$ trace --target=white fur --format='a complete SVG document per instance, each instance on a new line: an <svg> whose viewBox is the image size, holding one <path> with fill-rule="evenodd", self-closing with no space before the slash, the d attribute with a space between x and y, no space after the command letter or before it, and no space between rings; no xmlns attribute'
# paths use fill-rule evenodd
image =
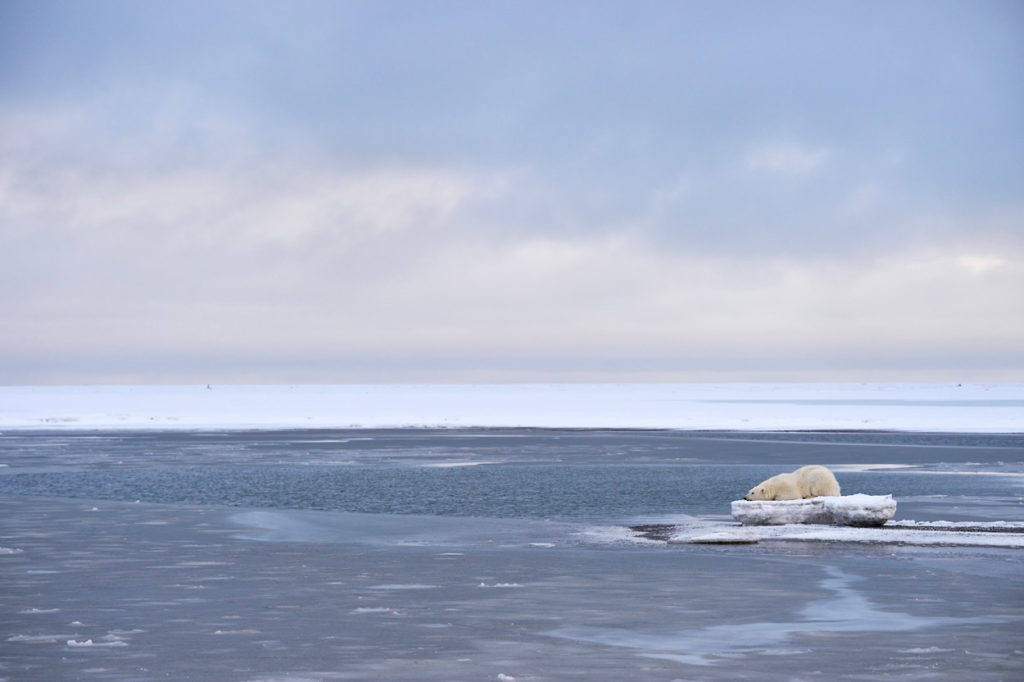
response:
<svg viewBox="0 0 1024 682"><path fill-rule="evenodd" d="M750 490L744 498L748 501L761 500L789 500L810 498L822 496L840 496L840 487L833 473L824 466L816 465L808 465L800 468L793 472L780 474L767 479Z"/></svg>

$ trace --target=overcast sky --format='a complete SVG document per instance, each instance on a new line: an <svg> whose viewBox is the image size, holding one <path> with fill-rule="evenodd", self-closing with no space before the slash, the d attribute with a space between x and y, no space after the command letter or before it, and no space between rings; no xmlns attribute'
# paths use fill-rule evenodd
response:
<svg viewBox="0 0 1024 682"><path fill-rule="evenodd" d="M1024 3L979 0L904 2L555 1L175 2L3 0L0 17L0 383L196 383L781 380L1024 380Z"/></svg>

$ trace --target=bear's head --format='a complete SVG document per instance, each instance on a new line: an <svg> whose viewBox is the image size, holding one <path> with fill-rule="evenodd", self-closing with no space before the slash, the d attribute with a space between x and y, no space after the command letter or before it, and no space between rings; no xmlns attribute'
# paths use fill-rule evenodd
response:
<svg viewBox="0 0 1024 682"><path fill-rule="evenodd" d="M771 499L765 486L761 485L751 489L744 497L744 500L750 501L765 500Z"/></svg>

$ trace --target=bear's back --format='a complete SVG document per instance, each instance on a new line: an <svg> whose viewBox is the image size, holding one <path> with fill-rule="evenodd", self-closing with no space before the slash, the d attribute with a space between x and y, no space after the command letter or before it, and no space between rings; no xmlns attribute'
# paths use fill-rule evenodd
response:
<svg viewBox="0 0 1024 682"><path fill-rule="evenodd" d="M840 487L833 473L826 467L819 465L808 465L793 472L798 478L803 497L840 496Z"/></svg>

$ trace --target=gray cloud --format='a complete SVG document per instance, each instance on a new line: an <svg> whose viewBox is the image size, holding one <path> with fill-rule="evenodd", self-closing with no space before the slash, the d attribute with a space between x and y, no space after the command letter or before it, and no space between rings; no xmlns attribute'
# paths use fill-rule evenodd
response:
<svg viewBox="0 0 1024 682"><path fill-rule="evenodd" d="M174 3L12 3L0 12L0 249L13 256L0 276L4 336L0 381L598 380L772 377L1021 378L1024 204L1021 200L1022 13L1014 3L780 3Z"/></svg>

